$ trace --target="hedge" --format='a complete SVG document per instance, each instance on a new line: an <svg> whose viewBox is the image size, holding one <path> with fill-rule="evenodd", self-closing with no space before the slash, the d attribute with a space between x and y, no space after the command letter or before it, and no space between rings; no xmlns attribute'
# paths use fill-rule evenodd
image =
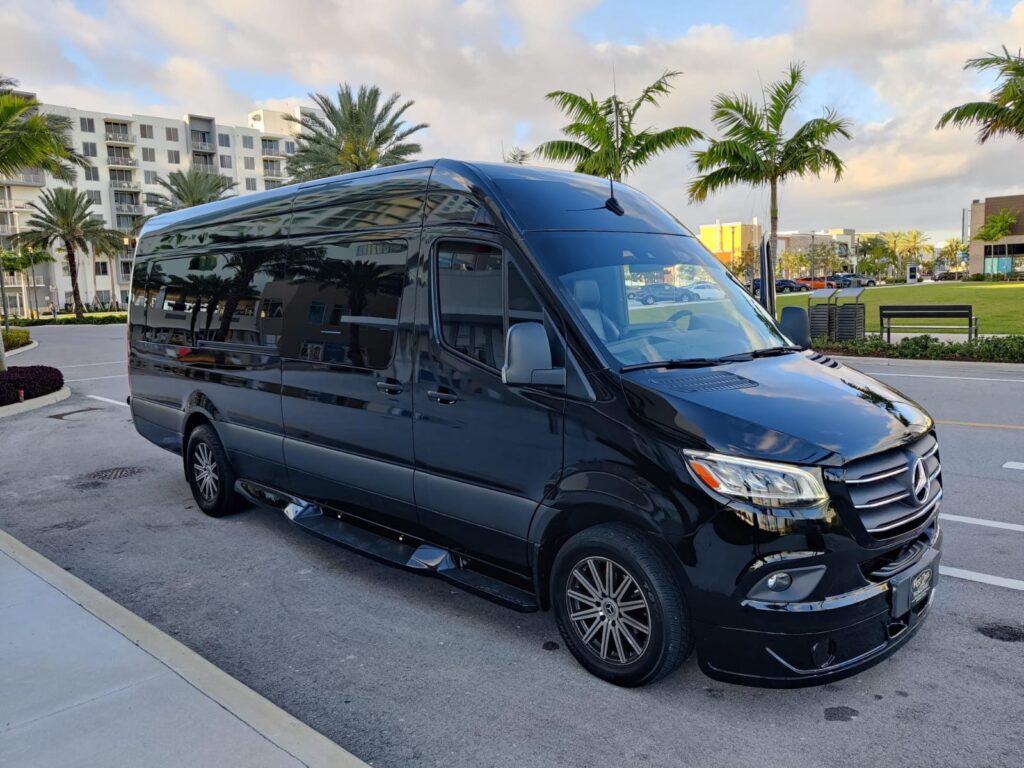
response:
<svg viewBox="0 0 1024 768"><path fill-rule="evenodd" d="M60 390L64 384L62 373L58 369L47 366L13 366L4 372L0 372L0 406L8 405L19 401L19 390L23 390L25 400L45 395Z"/></svg>
<svg viewBox="0 0 1024 768"><path fill-rule="evenodd" d="M0 335L2 335L4 350L11 350L26 346L31 342L29 330L17 328L13 328L9 331L0 330Z"/></svg>
<svg viewBox="0 0 1024 768"><path fill-rule="evenodd" d="M65 325L88 324L93 325L122 324L127 322L127 313L122 313L108 315L85 315L82 320L75 317L62 317L55 321L49 318L28 319L24 318L11 318L11 324L23 327L30 326Z"/></svg>
<svg viewBox="0 0 1024 768"><path fill-rule="evenodd" d="M1012 335L1000 337L990 337L967 341L944 341L929 335L907 337L894 344L888 344L880 335L871 335L862 340L841 342L818 338L812 345L815 350L840 355L865 356L910 359L955 360L990 362L1024 363L1024 335Z"/></svg>

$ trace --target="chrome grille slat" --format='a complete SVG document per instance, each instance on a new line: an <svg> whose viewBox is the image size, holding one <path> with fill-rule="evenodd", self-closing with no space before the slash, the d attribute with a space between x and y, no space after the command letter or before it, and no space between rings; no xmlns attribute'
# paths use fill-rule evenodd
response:
<svg viewBox="0 0 1024 768"><path fill-rule="evenodd" d="M864 504L856 504L853 506L857 509L871 509L879 507L902 500L910 496L910 491L905 491L886 497L885 497L880 500Z"/></svg>
<svg viewBox="0 0 1024 768"><path fill-rule="evenodd" d="M904 517L886 524L868 529L868 532L873 534L882 533L904 525L929 514L943 497L941 489L932 500L919 509Z"/></svg>
<svg viewBox="0 0 1024 768"><path fill-rule="evenodd" d="M886 478L896 476L907 471L908 467L905 465L894 469L856 479L850 479L846 480L847 485L866 484L872 483Z"/></svg>

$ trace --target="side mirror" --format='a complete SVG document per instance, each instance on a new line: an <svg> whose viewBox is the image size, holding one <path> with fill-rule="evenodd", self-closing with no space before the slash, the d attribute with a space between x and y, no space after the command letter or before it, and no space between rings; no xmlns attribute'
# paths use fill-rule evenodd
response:
<svg viewBox="0 0 1024 768"><path fill-rule="evenodd" d="M795 344L804 349L809 349L811 345L809 317L807 311L802 307L788 306L782 308L780 326L784 334Z"/></svg>
<svg viewBox="0 0 1024 768"><path fill-rule="evenodd" d="M510 326L506 338L505 363L502 369L502 380L506 385L523 386L564 387L566 382L566 373L564 368L554 368L549 340L543 324L535 322L523 322Z"/></svg>

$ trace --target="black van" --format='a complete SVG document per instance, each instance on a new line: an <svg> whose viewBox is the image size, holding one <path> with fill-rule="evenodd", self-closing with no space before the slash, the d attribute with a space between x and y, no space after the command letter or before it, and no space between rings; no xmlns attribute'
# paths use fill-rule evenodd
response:
<svg viewBox="0 0 1024 768"><path fill-rule="evenodd" d="M711 677L747 684L794 687L836 680L886 658L915 634L929 607L938 573L942 479L933 420L899 392L806 347L806 317L795 311L785 333L684 226L636 190L588 176L529 167L438 160L304 183L155 217L141 232L134 269L130 318L130 402L136 428L146 438L182 456L195 501L208 515L221 516L252 502L279 508L297 526L380 560L434 575L520 611L552 609L566 644L587 670L618 685L644 685L672 672L695 648L702 668ZM629 296L638 284L663 283L683 288L698 281L718 286L725 298L646 305Z"/></svg>

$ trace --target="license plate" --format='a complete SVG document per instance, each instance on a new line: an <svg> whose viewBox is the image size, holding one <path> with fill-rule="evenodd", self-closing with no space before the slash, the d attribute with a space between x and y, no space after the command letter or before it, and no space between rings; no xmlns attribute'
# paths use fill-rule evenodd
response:
<svg viewBox="0 0 1024 768"><path fill-rule="evenodd" d="M914 576L911 586L912 603L915 604L928 595L933 581L933 569L927 568Z"/></svg>
<svg viewBox="0 0 1024 768"><path fill-rule="evenodd" d="M929 549L923 557L914 565L890 580L891 602L891 614L893 618L902 618L915 606L928 597L935 584L940 555L938 550Z"/></svg>

